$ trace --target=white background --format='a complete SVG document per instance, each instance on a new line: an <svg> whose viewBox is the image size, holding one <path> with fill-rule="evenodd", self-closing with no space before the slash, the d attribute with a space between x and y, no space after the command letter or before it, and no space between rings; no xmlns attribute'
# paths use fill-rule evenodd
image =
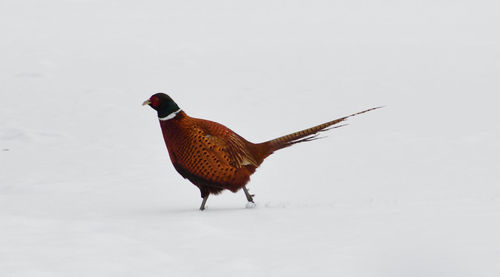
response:
<svg viewBox="0 0 500 277"><path fill-rule="evenodd" d="M1 0L0 13L0 276L325 276L500 276L500 135L498 102L500 66L499 6L496 1L259 1L192 1ZM252 142L264 141L370 107L386 104L385 108L349 120L349 126L330 131L325 139L282 150L269 157L253 177L248 187L256 196L257 208L246 209L243 191L210 197L204 213L197 210L201 201L198 189L176 173L170 163L154 111L139 104L158 91L167 92L189 115L221 122Z"/></svg>

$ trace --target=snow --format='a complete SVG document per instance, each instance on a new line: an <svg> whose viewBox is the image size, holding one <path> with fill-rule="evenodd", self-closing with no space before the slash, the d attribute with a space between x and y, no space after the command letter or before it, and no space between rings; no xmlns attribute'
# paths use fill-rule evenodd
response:
<svg viewBox="0 0 500 277"><path fill-rule="evenodd" d="M182 1L4 0L0 2L0 254L0 276L239 276L500 276L500 132L498 102L500 68L499 5L493 1L219 1ZM327 132L327 138L282 150L269 157L252 177L249 187L257 206L247 210L244 192L209 197L206 211L197 210L201 202L197 189L173 170L164 146L155 112L140 104L159 90L168 93L188 115L219 121L253 142L263 141L378 105L386 107L349 119L347 126Z"/></svg>

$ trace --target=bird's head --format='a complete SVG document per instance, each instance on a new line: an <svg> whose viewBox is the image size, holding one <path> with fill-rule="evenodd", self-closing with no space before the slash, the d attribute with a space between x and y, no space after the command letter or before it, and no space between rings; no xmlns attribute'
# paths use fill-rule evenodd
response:
<svg viewBox="0 0 500 277"><path fill-rule="evenodd" d="M142 105L148 105L158 112L158 117L160 118L164 118L176 113L180 111L180 109L178 105L167 95L163 93L157 93L153 95L148 99L149 100L144 101Z"/></svg>

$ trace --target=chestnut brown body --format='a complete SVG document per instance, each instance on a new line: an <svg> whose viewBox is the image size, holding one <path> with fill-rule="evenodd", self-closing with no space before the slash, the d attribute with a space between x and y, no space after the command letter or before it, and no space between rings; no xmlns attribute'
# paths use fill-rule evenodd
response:
<svg viewBox="0 0 500 277"><path fill-rule="evenodd" d="M218 123L206 120L189 117L184 112L180 112L175 118L160 122L164 140L168 150L170 158L175 168L183 177L188 179L200 189L203 198L211 194L217 194L226 189L236 192L244 186L249 180L251 175L269 153L269 148L264 144L254 144L246 140L228 128Z"/></svg>

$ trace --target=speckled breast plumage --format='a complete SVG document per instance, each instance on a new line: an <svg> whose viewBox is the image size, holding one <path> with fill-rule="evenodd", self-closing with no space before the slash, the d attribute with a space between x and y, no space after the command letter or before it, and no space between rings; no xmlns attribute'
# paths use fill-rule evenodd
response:
<svg viewBox="0 0 500 277"><path fill-rule="evenodd" d="M203 197L209 193L217 194L225 188L235 192L247 183L251 175L263 160L263 152L257 148L264 146L249 142L226 127L218 123L206 120L189 117L182 111L173 120L160 121L165 142L172 162L177 171L185 178L189 179L192 183L199 187Z"/></svg>

